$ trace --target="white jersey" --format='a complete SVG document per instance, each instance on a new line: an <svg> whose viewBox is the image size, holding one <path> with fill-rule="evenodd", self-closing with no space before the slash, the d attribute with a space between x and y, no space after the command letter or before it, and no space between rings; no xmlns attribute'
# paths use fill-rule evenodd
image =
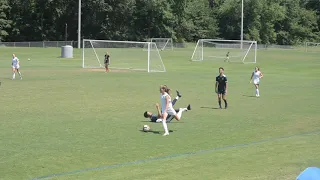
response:
<svg viewBox="0 0 320 180"><path fill-rule="evenodd" d="M261 72L259 71L254 71L253 74L253 78L252 76L254 84L258 84L260 80Z"/></svg>
<svg viewBox="0 0 320 180"><path fill-rule="evenodd" d="M166 108L166 101L167 103L166 99L167 95L169 99L168 111L169 109L173 109L171 98L169 94L165 92L163 95L162 93L160 97L161 99L162 110L163 114Z"/></svg>
<svg viewBox="0 0 320 180"><path fill-rule="evenodd" d="M19 67L19 59L17 57L13 57L15 58L12 58L12 66L15 67Z"/></svg>

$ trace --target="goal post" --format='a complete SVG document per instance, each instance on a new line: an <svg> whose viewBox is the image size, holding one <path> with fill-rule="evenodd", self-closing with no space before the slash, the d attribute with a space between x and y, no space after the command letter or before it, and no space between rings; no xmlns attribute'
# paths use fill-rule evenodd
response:
<svg viewBox="0 0 320 180"><path fill-rule="evenodd" d="M150 41L151 42L157 43L156 44L159 49L159 50L163 51L161 50L173 50L173 42L172 38L151 38Z"/></svg>
<svg viewBox="0 0 320 180"><path fill-rule="evenodd" d="M197 43L191 58L192 61L202 61L206 60L225 61L231 62L248 63L256 63L257 61L257 42L255 41L228 40L213 39L199 39Z"/></svg>
<svg viewBox="0 0 320 180"><path fill-rule="evenodd" d="M109 69L124 69L136 71L159 72L166 72L166 70L160 54L158 49L156 43L150 42L123 41L104 40L99 40L83 39L82 58L82 68L104 68L104 56L107 52L110 56L110 62ZM143 51L146 46L148 48Z"/></svg>
<svg viewBox="0 0 320 180"><path fill-rule="evenodd" d="M320 53L320 42L305 42L305 52L309 52Z"/></svg>

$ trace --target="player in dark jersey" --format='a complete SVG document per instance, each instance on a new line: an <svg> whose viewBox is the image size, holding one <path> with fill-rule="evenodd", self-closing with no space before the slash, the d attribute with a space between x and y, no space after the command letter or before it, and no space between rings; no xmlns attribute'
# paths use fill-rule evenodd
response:
<svg viewBox="0 0 320 180"><path fill-rule="evenodd" d="M157 114L153 114L152 112L146 111L144 112L144 116L145 118L149 118L150 120L150 122L162 122L162 120L160 116L161 112L160 107L159 109L159 104L156 104ZM172 105L174 105L177 101L178 99L182 97L180 93L178 92L180 91L177 91L177 95L176 98L172 101ZM174 116L169 115L166 119L166 121L167 123L171 121L174 117ZM191 106L189 104L186 109L189 110L191 110ZM175 109L176 112L179 112L179 109Z"/></svg>
<svg viewBox="0 0 320 180"><path fill-rule="evenodd" d="M215 90L218 96L218 101L220 110L222 108L221 105L221 97L224 101L225 105L225 109L227 109L228 104L226 98L228 87L227 78L225 74L224 73L224 68L220 67L219 70L219 74L216 78Z"/></svg>
<svg viewBox="0 0 320 180"><path fill-rule="evenodd" d="M108 52L105 54L104 61L106 72L109 72L110 56Z"/></svg>

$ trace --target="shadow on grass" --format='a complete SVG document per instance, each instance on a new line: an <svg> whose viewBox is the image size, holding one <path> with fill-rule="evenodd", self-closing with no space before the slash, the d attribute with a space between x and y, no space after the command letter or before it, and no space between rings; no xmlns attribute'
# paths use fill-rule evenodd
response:
<svg viewBox="0 0 320 180"><path fill-rule="evenodd" d="M155 131L151 130L147 131L139 130L140 132L147 133L160 134L161 134L160 131ZM169 133L175 132L173 130L169 130Z"/></svg>
<svg viewBox="0 0 320 180"><path fill-rule="evenodd" d="M216 110L221 108L213 107L201 107L199 108L206 109L215 109Z"/></svg>
<svg viewBox="0 0 320 180"><path fill-rule="evenodd" d="M256 98L256 96L250 95L243 95L245 97L247 97L254 98L252 97Z"/></svg>

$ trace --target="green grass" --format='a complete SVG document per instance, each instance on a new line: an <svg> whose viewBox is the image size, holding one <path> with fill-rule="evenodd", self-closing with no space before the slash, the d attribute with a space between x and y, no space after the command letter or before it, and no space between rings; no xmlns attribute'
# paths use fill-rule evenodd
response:
<svg viewBox="0 0 320 180"><path fill-rule="evenodd" d="M76 171L79 173L67 174L51 178L56 180L75 179L80 180L123 179L206 179L225 180L236 179L243 180L260 179L264 180L277 179L285 180L294 179L301 171L310 166L320 166L320 115L319 111L320 75L320 63L318 54L286 50L259 50L258 55L258 64L225 63L220 61L189 62L193 51L191 46L185 49L179 49L175 51L162 51L161 55L166 66L167 73L125 72L113 72L107 73L81 69L81 51L74 50L75 59L65 59L57 58L60 54L60 49L50 48L0 48L0 102L1 106L0 113L1 124L0 131L0 179L10 180L31 179L37 177ZM145 110L154 111L154 104L159 101L159 88L160 84L166 84L174 90L179 89L184 96L177 102L176 107L181 107L191 103L193 109L183 114L181 122L174 121L168 125L173 132L167 137L162 137L162 125L149 123L142 115ZM228 94L229 110L214 110L217 105L216 96L213 89L219 66L224 66L229 82ZM261 81L261 98L255 98L253 85L248 82L255 65L259 65L265 76ZM16 53L21 60L23 80L11 80L10 66L12 53ZM160 134L139 132L144 124L149 124L154 131L160 131ZM117 164L127 165L104 169L80 171L89 168L97 168ZM139 164L126 164L136 160L148 160ZM299 134L318 131L304 136ZM271 139L257 144L251 143ZM151 158L159 158L152 161L146 159ZM288 136L292 138L275 139ZM201 150L211 150L200 153ZM223 147L236 146L232 148ZM169 156L173 158L162 158Z"/></svg>

